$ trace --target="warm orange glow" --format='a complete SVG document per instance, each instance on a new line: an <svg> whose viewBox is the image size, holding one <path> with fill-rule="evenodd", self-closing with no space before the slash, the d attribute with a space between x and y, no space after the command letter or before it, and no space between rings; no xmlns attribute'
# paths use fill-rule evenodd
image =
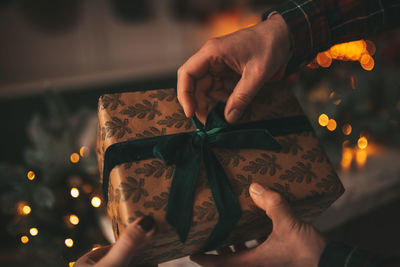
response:
<svg viewBox="0 0 400 267"><path fill-rule="evenodd" d="M22 201L21 201L17 203L17 213L21 215L26 215L30 214L31 210L31 207L26 203L28 202Z"/></svg>
<svg viewBox="0 0 400 267"><path fill-rule="evenodd" d="M69 267L73 267L75 264L75 262L73 261L71 262L69 262Z"/></svg>
<svg viewBox="0 0 400 267"><path fill-rule="evenodd" d="M29 238L28 237L24 235L24 236L21 237L21 241L24 245L25 244L29 242Z"/></svg>
<svg viewBox="0 0 400 267"><path fill-rule="evenodd" d="M369 63L369 62L371 58L371 56L367 54L365 54L361 56L360 60L359 60L361 65L365 65L365 64Z"/></svg>
<svg viewBox="0 0 400 267"><path fill-rule="evenodd" d="M25 215L26 215L30 214L31 210L30 206L26 205L25 205L22 210Z"/></svg>
<svg viewBox="0 0 400 267"><path fill-rule="evenodd" d="M358 167L360 167L364 166L367 160L368 155L366 150L362 149L357 149L356 152L356 162Z"/></svg>
<svg viewBox="0 0 400 267"><path fill-rule="evenodd" d="M93 189L90 184L84 184L82 187L83 191L87 194L91 193Z"/></svg>
<svg viewBox="0 0 400 267"><path fill-rule="evenodd" d="M371 57L370 56L368 62L367 62L364 64L360 62L363 69L368 70L366 71L370 71L374 68L375 62L374 64L374 59Z"/></svg>
<svg viewBox="0 0 400 267"><path fill-rule="evenodd" d="M75 188L71 188L70 193L70 194L73 198L77 198L79 195L80 194L78 189L74 187Z"/></svg>
<svg viewBox="0 0 400 267"><path fill-rule="evenodd" d="M79 223L79 217L74 214L72 214L69 216L69 220L71 224L76 225Z"/></svg>
<svg viewBox="0 0 400 267"><path fill-rule="evenodd" d="M32 229L31 227L29 231L31 235L34 236L38 235L38 229L34 227Z"/></svg>
<svg viewBox="0 0 400 267"><path fill-rule="evenodd" d="M34 180L35 178L35 173L33 171L29 171L27 174L27 178L30 180Z"/></svg>
<svg viewBox="0 0 400 267"><path fill-rule="evenodd" d="M316 58L317 63L322 67L328 68L331 64L332 62L332 58L329 52L321 52L320 54L319 52Z"/></svg>
<svg viewBox="0 0 400 267"><path fill-rule="evenodd" d="M362 137L359 138L357 143L359 148L361 149L365 149L368 145L368 142L367 138L362 136Z"/></svg>
<svg viewBox="0 0 400 267"><path fill-rule="evenodd" d="M321 114L318 119L319 124L324 127L325 126L327 126L329 121L329 117L325 114Z"/></svg>
<svg viewBox="0 0 400 267"><path fill-rule="evenodd" d="M92 196L91 202L92 206L97 208L100 207L101 203L101 199L99 197L95 196L93 198Z"/></svg>
<svg viewBox="0 0 400 267"><path fill-rule="evenodd" d="M66 240L65 238L65 245L68 247L72 247L74 243L72 239L71 238L67 238Z"/></svg>
<svg viewBox="0 0 400 267"><path fill-rule="evenodd" d="M374 59L370 56L374 55L376 49L374 43L368 40L360 40L338 44L333 46L328 50L317 54L316 61L321 67L329 67L331 64L333 59L337 60L348 61L360 61L361 66L366 70L372 70L374 66ZM352 80L352 86L354 90L354 80Z"/></svg>
<svg viewBox="0 0 400 267"><path fill-rule="evenodd" d="M82 146L80 149L80 153L79 151L80 156L84 158L88 157L89 153L89 148L85 146Z"/></svg>
<svg viewBox="0 0 400 267"><path fill-rule="evenodd" d="M329 119L327 126L328 130L333 131L336 129L337 125L336 121L333 119Z"/></svg>
<svg viewBox="0 0 400 267"><path fill-rule="evenodd" d="M73 163L75 163L79 162L80 158L79 154L77 153L72 153L70 157L70 161Z"/></svg>
<svg viewBox="0 0 400 267"><path fill-rule="evenodd" d="M342 128L342 131L344 135L350 135L352 131L352 126L349 124L344 124Z"/></svg>
<svg viewBox="0 0 400 267"><path fill-rule="evenodd" d="M343 147L342 155L341 166L343 170L346 170L350 168L352 162L353 156L353 152L352 148L349 148L345 147L344 149Z"/></svg>
<svg viewBox="0 0 400 267"><path fill-rule="evenodd" d="M210 21L211 26L210 27L212 31L211 34L214 37L225 35L236 31L240 29L252 26L256 24L260 21L259 16L255 14L250 14L237 10L230 10L226 12L219 13L213 17Z"/></svg>

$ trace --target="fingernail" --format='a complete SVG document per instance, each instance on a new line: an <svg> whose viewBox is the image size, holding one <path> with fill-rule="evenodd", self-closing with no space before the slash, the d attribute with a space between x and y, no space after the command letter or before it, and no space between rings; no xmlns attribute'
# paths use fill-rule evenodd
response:
<svg viewBox="0 0 400 267"><path fill-rule="evenodd" d="M257 195L261 195L265 190L265 188L259 184L257 183L253 183L250 187L251 192Z"/></svg>
<svg viewBox="0 0 400 267"><path fill-rule="evenodd" d="M152 229L154 228L155 222L152 216L145 216L139 221L137 226L144 232L148 232Z"/></svg>
<svg viewBox="0 0 400 267"><path fill-rule="evenodd" d="M231 122L235 122L239 120L241 116L241 111L238 109L233 109L228 113L227 118L227 120Z"/></svg>

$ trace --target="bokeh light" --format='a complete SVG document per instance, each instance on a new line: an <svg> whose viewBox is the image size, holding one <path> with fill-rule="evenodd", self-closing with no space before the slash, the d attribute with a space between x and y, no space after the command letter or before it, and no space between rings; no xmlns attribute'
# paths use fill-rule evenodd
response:
<svg viewBox="0 0 400 267"><path fill-rule="evenodd" d="M93 198L92 196L91 202L92 206L97 208L100 207L101 203L101 199L99 197L95 196Z"/></svg>
<svg viewBox="0 0 400 267"><path fill-rule="evenodd" d="M318 119L319 124L322 126L327 126L329 121L329 117L325 114L321 114Z"/></svg>
<svg viewBox="0 0 400 267"><path fill-rule="evenodd" d="M35 178L35 173L32 171L28 171L27 176L28 179L30 180L34 180Z"/></svg>
<svg viewBox="0 0 400 267"><path fill-rule="evenodd" d="M32 229L31 227L29 231L31 235L34 236L38 235L38 229L34 227Z"/></svg>
<svg viewBox="0 0 400 267"><path fill-rule="evenodd" d="M74 243L72 239L70 238L65 239L65 242L64 242L67 247L72 247Z"/></svg>
<svg viewBox="0 0 400 267"><path fill-rule="evenodd" d="M349 124L344 124L342 128L342 131L344 135L350 135L352 131L352 126Z"/></svg>
<svg viewBox="0 0 400 267"><path fill-rule="evenodd" d="M75 163L79 162L80 158L79 154L77 153L72 153L70 157L70 161L73 163Z"/></svg>
<svg viewBox="0 0 400 267"><path fill-rule="evenodd" d="M80 194L78 189L74 187L75 188L71 188L70 193L70 194L73 198L77 198L79 195Z"/></svg>
<svg viewBox="0 0 400 267"><path fill-rule="evenodd" d="M333 119L329 119L327 126L326 126L329 131L334 131L336 129L337 125L336 121Z"/></svg>
<svg viewBox="0 0 400 267"><path fill-rule="evenodd" d="M368 141L366 137L363 136L359 138L357 142L358 147L361 149L365 149L368 145Z"/></svg>
<svg viewBox="0 0 400 267"><path fill-rule="evenodd" d="M29 242L29 240L28 236L25 235L20 238L20 239L23 244L25 244Z"/></svg>
<svg viewBox="0 0 400 267"><path fill-rule="evenodd" d="M79 153L81 157L85 158L89 156L89 148L85 146L82 146L80 149Z"/></svg>
<svg viewBox="0 0 400 267"><path fill-rule="evenodd" d="M69 217L69 222L74 225L80 224L79 223L79 217L77 215L73 214L72 213Z"/></svg>

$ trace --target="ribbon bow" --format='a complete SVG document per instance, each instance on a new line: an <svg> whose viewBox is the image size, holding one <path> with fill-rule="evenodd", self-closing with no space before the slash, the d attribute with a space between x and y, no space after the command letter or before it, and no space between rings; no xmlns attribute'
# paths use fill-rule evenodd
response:
<svg viewBox="0 0 400 267"><path fill-rule="evenodd" d="M196 186L202 163L203 161L206 170L208 182L219 217L216 225L204 246L204 251L213 250L221 246L241 217L241 208L236 196L232 189L228 178L221 164L212 149L214 147L223 148L276 150L282 147L274 138L275 136L312 130L311 126L305 116L297 116L278 119L251 122L238 125L228 125L223 117L224 103L218 103L210 113L204 126L194 117L193 122L196 126L196 131L128 141L114 144L107 149L105 154L103 176L103 187L104 197L107 202L107 195L109 175L113 167L123 163L158 157L167 165L175 164L174 176L170 188L166 216L167 222L174 227L182 242L186 241L192 221L194 198Z"/></svg>

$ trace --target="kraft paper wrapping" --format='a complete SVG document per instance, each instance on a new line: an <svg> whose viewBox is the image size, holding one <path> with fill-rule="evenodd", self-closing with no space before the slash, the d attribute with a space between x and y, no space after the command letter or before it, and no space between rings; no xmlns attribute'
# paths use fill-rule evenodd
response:
<svg viewBox="0 0 400 267"><path fill-rule="evenodd" d="M270 187L281 193L304 221L310 222L333 203L344 191L343 187L312 130L301 133L275 137L282 147L281 151L267 151L252 149L213 149L222 164L240 203L242 210L242 216L239 222L226 241L227 245L267 236L273 226L267 215L253 204L248 191L249 185L254 182ZM141 216L152 214L156 222L157 232L150 244L146 245L131 261L136 264L156 264L199 252L216 224L218 217L207 181L207 175L202 168L196 189L192 224L187 241L183 244L174 230L165 220L170 185L173 177L174 166L167 166L158 158L120 164L111 170L109 182L107 212L112 221L113 230L116 238L122 233L129 223ZM186 118L176 96L174 88L146 91L108 94L100 97L98 109L99 123L97 150L100 174L103 170L104 153L110 145L128 140L195 131L196 129L191 120ZM280 118L304 114L291 90L285 87L273 88L269 87L263 89L246 111L239 123Z"/></svg>

